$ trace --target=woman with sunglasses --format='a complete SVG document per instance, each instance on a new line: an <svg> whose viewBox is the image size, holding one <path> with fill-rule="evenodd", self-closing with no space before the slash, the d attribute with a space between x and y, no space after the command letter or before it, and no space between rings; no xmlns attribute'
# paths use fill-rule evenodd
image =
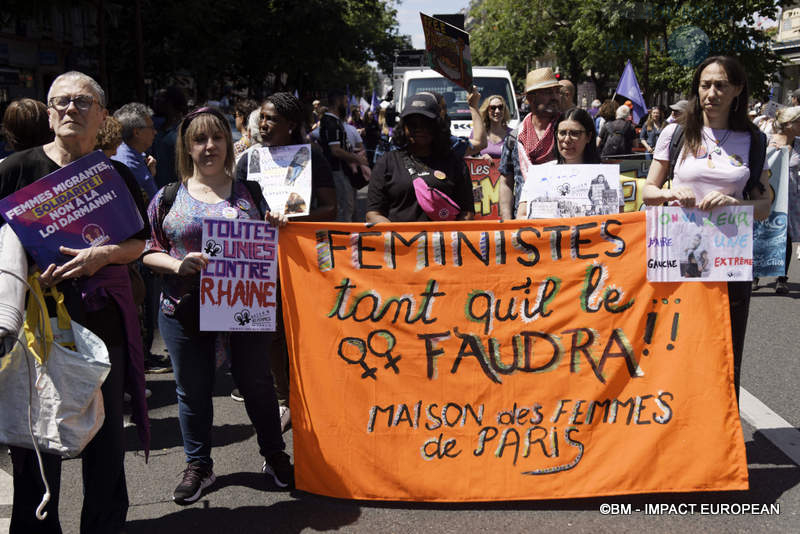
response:
<svg viewBox="0 0 800 534"><path fill-rule="evenodd" d="M480 151L480 155L489 158L499 159L501 155L503 146L505 139L512 130L507 126L510 119L510 114L504 98L499 95L493 95L485 99L479 110L479 114L487 132L487 146ZM472 139L472 131L470 136Z"/></svg>
<svg viewBox="0 0 800 534"><path fill-rule="evenodd" d="M215 482L211 456L211 435L213 415L212 397L217 354L230 353L232 378L243 395L246 410L254 426L261 454L265 460L261 470L271 476L278 486L287 487L293 483L293 470L282 439L277 402L270 372L269 356L264 349L270 344L271 332L199 332L199 288L200 272L208 263L208 258L202 251L202 218L207 217L258 219L268 207L259 205L244 182L233 180L234 157L230 126L224 115L215 108L205 107L189 113L180 123L176 146L176 158L181 181L168 212L161 201L168 186L161 189L151 202L147 213L153 233L145 249L143 264L164 276L159 317L159 328L169 352L175 375L179 412L179 420L187 466L173 496L175 503L186 504L196 501L204 489Z"/></svg>
<svg viewBox="0 0 800 534"><path fill-rule="evenodd" d="M409 97L394 131L394 142L398 149L387 153L375 164L369 184L366 219L368 223L471 219L474 213L474 206L471 181L463 158L456 155L450 144L450 133L436 96L429 92L423 92Z"/></svg>
<svg viewBox="0 0 800 534"><path fill-rule="evenodd" d="M556 140L553 151L555 159L542 165L561 164L598 164L602 163L596 144L596 134L593 120L587 111L577 107L573 107L562 114L555 126ZM519 218L524 218L527 213L527 202L521 202L517 212Z"/></svg>

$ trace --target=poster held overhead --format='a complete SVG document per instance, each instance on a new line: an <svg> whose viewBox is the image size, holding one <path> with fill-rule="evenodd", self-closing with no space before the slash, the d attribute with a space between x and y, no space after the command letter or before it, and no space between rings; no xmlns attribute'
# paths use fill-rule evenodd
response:
<svg viewBox="0 0 800 534"><path fill-rule="evenodd" d="M468 33L439 19L420 13L424 34L428 62L431 68L467 91L471 91L472 85L472 65Z"/></svg>

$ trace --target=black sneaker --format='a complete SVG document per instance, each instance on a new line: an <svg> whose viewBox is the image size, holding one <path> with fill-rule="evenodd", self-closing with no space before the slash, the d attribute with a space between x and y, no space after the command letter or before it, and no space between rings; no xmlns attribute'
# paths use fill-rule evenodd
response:
<svg viewBox="0 0 800 534"><path fill-rule="evenodd" d="M759 284L760 281L758 277L754 277L752 281L752 290L756 290L759 289L760 285Z"/></svg>
<svg viewBox="0 0 800 534"><path fill-rule="evenodd" d="M294 471L289 456L284 451L280 451L273 454L266 459L262 467L262 472L268 475L271 475L276 485L282 488L290 487L294 488Z"/></svg>
<svg viewBox="0 0 800 534"><path fill-rule="evenodd" d="M775 288L775 293L780 294L789 294L788 280L787 276L777 277Z"/></svg>
<svg viewBox="0 0 800 534"><path fill-rule="evenodd" d="M152 354L145 355L144 365L145 373L152 374L160 374L172 372L172 366L169 357Z"/></svg>
<svg viewBox="0 0 800 534"><path fill-rule="evenodd" d="M215 476L210 465L195 461L189 463L183 473L181 482L174 491L173 496L173 500L179 504L187 504L197 501L201 495L202 490L215 482Z"/></svg>
<svg viewBox="0 0 800 534"><path fill-rule="evenodd" d="M235 401L240 402L244 402L244 399L240 392L238 388L234 388L231 392L230 397Z"/></svg>

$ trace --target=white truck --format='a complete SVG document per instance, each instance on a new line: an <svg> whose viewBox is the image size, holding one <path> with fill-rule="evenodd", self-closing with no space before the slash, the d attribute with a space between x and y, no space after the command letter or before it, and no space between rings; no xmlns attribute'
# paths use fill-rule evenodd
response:
<svg viewBox="0 0 800 534"><path fill-rule="evenodd" d="M461 137L468 137L472 128L471 116L467 104L467 92L429 67L395 67L393 74L395 107L398 113L402 112L403 106L408 96L425 91L441 93L447 103L448 116L451 120L451 134ZM509 108L510 119L509 126L514 129L520 120L512 80L507 69L501 66L489 66L487 67L473 67L473 83L481 94L481 104L485 98L495 95L501 95L505 100Z"/></svg>

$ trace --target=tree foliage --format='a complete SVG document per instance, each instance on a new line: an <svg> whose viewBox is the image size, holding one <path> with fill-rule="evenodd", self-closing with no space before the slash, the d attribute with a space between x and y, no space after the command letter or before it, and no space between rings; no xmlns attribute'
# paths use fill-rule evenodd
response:
<svg viewBox="0 0 800 534"><path fill-rule="evenodd" d="M245 80L249 87L261 88L270 74L278 76L273 83L279 87L324 90L331 87L371 86L372 74L366 63L371 60L390 72L395 51L408 43L397 32L396 12L388 0L305 0L301 2L282 0L239 0L235 3L206 0L179 0L168 2L157 0L142 0L146 74L162 84L174 72L188 71L197 82L201 90L211 82L224 76ZM126 2L119 18L120 41L109 45L110 57L133 58L130 37L125 38L125 31L132 29L132 5ZM112 80L126 77L125 61L119 61Z"/></svg>
<svg viewBox="0 0 800 534"><path fill-rule="evenodd" d="M471 41L474 64L506 64L517 83L523 81L526 71L534 66L536 57L552 56L563 73L574 82L590 80L595 82L601 94L618 79L628 58L632 61L645 96L652 102L659 92L688 92L695 65L711 55L731 55L739 58L748 73L751 93L763 99L769 91L768 85L780 70L781 59L769 49L769 34L754 27L755 16L777 18L779 6L788 2L768 0L750 0L738 2L724 2L704 0L673 1L585 0L573 3L560 0L473 0L469 9L472 18Z"/></svg>
<svg viewBox="0 0 800 534"><path fill-rule="evenodd" d="M137 2L141 8L144 66L144 76L160 88L176 74L188 75L196 82L201 99L214 83L226 79L240 80L242 84L257 90L263 89L269 80L275 89L323 90L348 84L353 92L372 89L376 72L367 62L375 62L383 71L390 72L397 49L410 48L409 38L398 34L396 9L392 0L238 0L234 2L220 2L216 0L32 0L8 0L2 11L2 20L38 18L80 5L103 14L106 31L105 45L109 92L116 103L129 101L135 97L137 77L136 60L135 16ZM90 51L99 57L98 50Z"/></svg>

